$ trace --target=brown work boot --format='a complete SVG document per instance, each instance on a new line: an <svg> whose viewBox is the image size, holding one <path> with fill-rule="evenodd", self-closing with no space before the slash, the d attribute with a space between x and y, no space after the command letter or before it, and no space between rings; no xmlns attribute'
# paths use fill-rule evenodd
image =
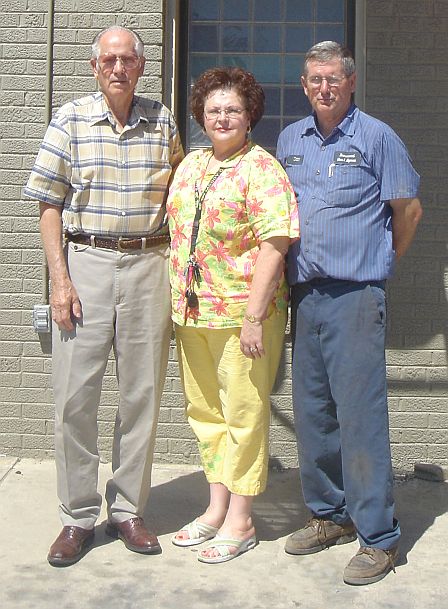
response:
<svg viewBox="0 0 448 609"><path fill-rule="evenodd" d="M385 550L369 547L361 547L357 553L350 561L344 571L343 579L345 583L353 585L363 585L377 582L387 575L391 570L395 572L394 565L398 556L398 547Z"/></svg>
<svg viewBox="0 0 448 609"><path fill-rule="evenodd" d="M330 520L326 520L313 517L307 521L305 526L288 537L285 544L285 549L286 553L297 555L302 555L315 553L334 545L340 545L354 541L356 538L356 530L351 520L343 525L339 525Z"/></svg>

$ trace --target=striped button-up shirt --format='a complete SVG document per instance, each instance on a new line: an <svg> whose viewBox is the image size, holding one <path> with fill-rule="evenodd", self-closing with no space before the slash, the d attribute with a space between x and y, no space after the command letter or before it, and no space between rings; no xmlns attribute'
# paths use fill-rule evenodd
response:
<svg viewBox="0 0 448 609"><path fill-rule="evenodd" d="M64 105L56 114L48 128L24 192L27 197L64 208L62 213L64 229L73 233L84 233L111 237L130 236L147 236L161 227L165 214L165 199L168 183L173 170L183 158L182 146L174 119L168 109L159 102L135 96L128 122L122 132L117 131L115 121L101 93L97 93Z"/></svg>
<svg viewBox="0 0 448 609"><path fill-rule="evenodd" d="M279 136L277 157L286 170L298 198L301 233L301 239L290 247L288 259L289 284L329 277L336 279L357 281L384 280L392 275L394 262L390 200L417 197L419 177L413 168L404 144L392 129L382 122L360 111L356 106L352 105L344 119L328 138L323 138L317 128L314 116L310 116L289 126Z"/></svg>

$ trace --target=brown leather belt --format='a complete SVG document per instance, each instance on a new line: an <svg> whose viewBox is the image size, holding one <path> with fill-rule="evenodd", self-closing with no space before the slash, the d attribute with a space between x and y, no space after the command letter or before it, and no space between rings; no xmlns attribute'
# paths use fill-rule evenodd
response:
<svg viewBox="0 0 448 609"><path fill-rule="evenodd" d="M108 249L124 252L131 250L144 250L165 243L169 243L170 239L168 234L157 235L138 238L125 238L121 237L117 239L102 237L94 235L65 233L65 236L67 240L75 243L92 246L92 247Z"/></svg>

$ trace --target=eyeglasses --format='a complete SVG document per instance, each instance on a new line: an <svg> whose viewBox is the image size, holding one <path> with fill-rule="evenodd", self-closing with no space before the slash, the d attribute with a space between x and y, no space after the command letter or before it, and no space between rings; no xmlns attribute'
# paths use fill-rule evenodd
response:
<svg viewBox="0 0 448 609"><path fill-rule="evenodd" d="M341 77L331 76L327 77L315 76L305 78L307 82L312 88L320 88L324 80L326 81L328 86L331 87L336 88L340 86L345 78L348 78L345 76Z"/></svg>
<svg viewBox="0 0 448 609"><path fill-rule="evenodd" d="M97 62L102 70L106 72L108 71L112 71L115 67L117 60L121 60L120 61L122 65L126 70L135 69L139 65L140 61L140 57L133 55L127 55L119 56L112 54L105 54L98 57Z"/></svg>
<svg viewBox="0 0 448 609"><path fill-rule="evenodd" d="M231 107L220 109L215 108L205 111L204 109L204 115L207 120L217 121L221 117L221 113L225 112L224 113L226 118L231 119L235 119L240 117L240 116L246 109L237 108Z"/></svg>

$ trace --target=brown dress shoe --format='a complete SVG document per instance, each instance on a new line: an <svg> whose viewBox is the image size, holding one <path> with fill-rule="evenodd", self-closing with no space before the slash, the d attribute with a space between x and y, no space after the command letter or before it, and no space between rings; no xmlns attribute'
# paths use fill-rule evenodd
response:
<svg viewBox="0 0 448 609"><path fill-rule="evenodd" d="M140 553L149 554L161 553L161 547L156 535L146 529L143 519L139 517L135 517L120 523L116 523L108 522L105 533L112 537L121 539L129 550Z"/></svg>
<svg viewBox="0 0 448 609"><path fill-rule="evenodd" d="M94 538L94 529L86 529L75 526L64 526L60 534L50 548L47 558L48 562L53 566L63 567L71 565L77 562L88 550Z"/></svg>

